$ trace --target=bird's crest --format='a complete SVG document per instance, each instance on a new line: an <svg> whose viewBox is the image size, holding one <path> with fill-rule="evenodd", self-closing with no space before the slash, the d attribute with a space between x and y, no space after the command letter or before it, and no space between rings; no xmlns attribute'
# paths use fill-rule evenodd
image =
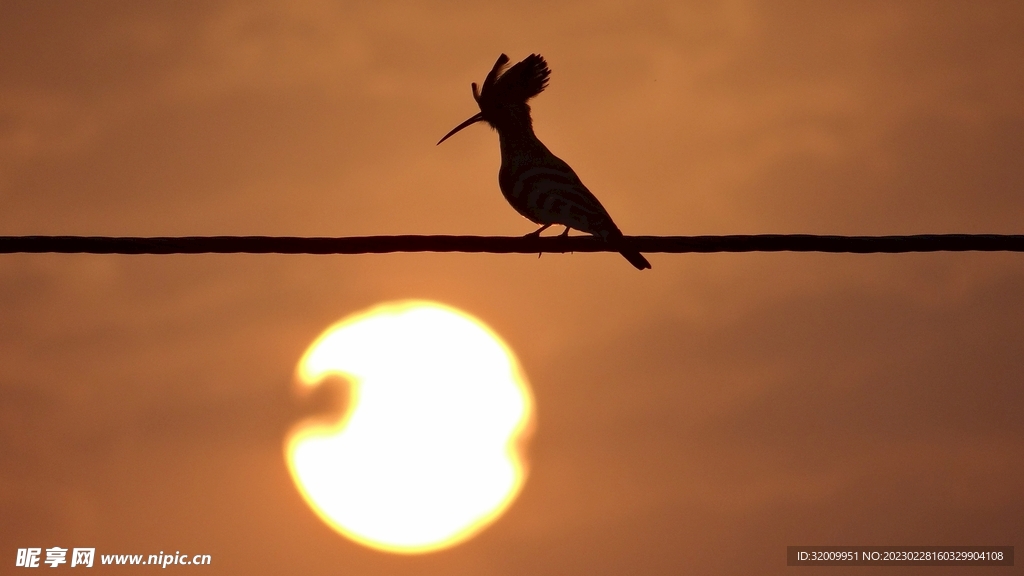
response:
<svg viewBox="0 0 1024 576"><path fill-rule="evenodd" d="M542 56L534 53L505 71L509 58L502 53L485 79L479 93L475 82L472 86L474 97L483 110L487 105L524 103L545 89L551 72Z"/></svg>
<svg viewBox="0 0 1024 576"><path fill-rule="evenodd" d="M440 144L459 131L477 122L485 121L495 128L500 122L518 119L528 127L530 123L529 107L526 102L546 88L550 72L544 58L534 53L505 71L509 59L505 54L501 54L488 74L479 90L476 83L472 83L473 95L480 109L480 113L473 116L454 128L437 143Z"/></svg>

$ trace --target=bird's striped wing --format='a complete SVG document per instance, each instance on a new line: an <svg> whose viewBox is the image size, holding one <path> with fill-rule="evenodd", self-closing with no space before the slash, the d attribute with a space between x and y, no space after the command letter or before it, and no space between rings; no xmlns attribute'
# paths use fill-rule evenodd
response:
<svg viewBox="0 0 1024 576"><path fill-rule="evenodd" d="M604 237L615 234L618 230L607 212L597 199L580 181L574 172L546 166L531 166L519 172L511 184L507 199L521 214L538 223L565 225L578 230Z"/></svg>

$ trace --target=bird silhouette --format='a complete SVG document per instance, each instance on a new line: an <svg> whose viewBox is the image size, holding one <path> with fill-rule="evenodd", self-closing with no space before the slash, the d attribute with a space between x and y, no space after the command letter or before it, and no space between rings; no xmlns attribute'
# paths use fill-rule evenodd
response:
<svg viewBox="0 0 1024 576"><path fill-rule="evenodd" d="M499 133L501 164L498 179L502 194L516 212L542 227L526 236L539 236L542 231L555 224L565 226L564 237L572 228L591 234L608 242L617 242L624 236L599 201L584 185L569 165L551 152L534 134L528 101L546 88L550 70L541 55L533 54L506 70L509 58L502 53L485 79L479 91L476 83L472 83L473 95L481 111L457 126L439 141L438 145L459 131L477 122L484 121ZM621 254L638 270L651 268L651 264L636 250L622 250Z"/></svg>

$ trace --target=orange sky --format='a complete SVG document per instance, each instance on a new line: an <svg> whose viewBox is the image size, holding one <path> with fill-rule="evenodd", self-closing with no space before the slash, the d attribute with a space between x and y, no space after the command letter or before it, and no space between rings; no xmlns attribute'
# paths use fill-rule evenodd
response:
<svg viewBox="0 0 1024 576"><path fill-rule="evenodd" d="M730 254L649 256L654 270L639 273L615 254L544 255L190 256L5 255L0 265L0 566L12 567L17 547L95 546L102 552L195 551L214 556L204 574L787 574L784 547L797 544L1024 545L1024 255L970 253L907 255ZM499 53L544 55L553 70L549 89L532 102L536 134L580 175L627 234L823 233L1024 233L1024 8L1020 2L756 2L684 3L540 2L498 3L282 2L6 2L0 11L0 234L205 235L523 234L536 228L509 208L497 188L498 148L496 134L478 124L437 148L438 138L477 110L468 84L481 81ZM506 515L478 537L454 549L419 557L389 556L337 537L301 500L282 460L284 432L318 403L302 405L291 396L293 368L307 345L333 321L378 302L408 298L434 299L477 315L514 347L535 391L538 415L526 488Z"/></svg>

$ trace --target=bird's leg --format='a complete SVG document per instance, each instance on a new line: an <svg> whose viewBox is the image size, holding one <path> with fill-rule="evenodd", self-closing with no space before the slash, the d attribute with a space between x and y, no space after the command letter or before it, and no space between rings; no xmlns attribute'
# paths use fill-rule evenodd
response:
<svg viewBox="0 0 1024 576"><path fill-rule="evenodd" d="M541 232L542 232L551 226L551 224L545 224L535 231L524 235L524 238L536 238L540 237ZM538 258L541 258L542 253L538 253Z"/></svg>
<svg viewBox="0 0 1024 576"><path fill-rule="evenodd" d="M569 234L571 228L567 225L565 225L565 229L559 236L559 238L567 238ZM569 253L572 254L572 252Z"/></svg>
<svg viewBox="0 0 1024 576"><path fill-rule="evenodd" d="M545 224L537 230L533 232L524 235L524 238L539 237L542 232L551 226L551 224Z"/></svg>

